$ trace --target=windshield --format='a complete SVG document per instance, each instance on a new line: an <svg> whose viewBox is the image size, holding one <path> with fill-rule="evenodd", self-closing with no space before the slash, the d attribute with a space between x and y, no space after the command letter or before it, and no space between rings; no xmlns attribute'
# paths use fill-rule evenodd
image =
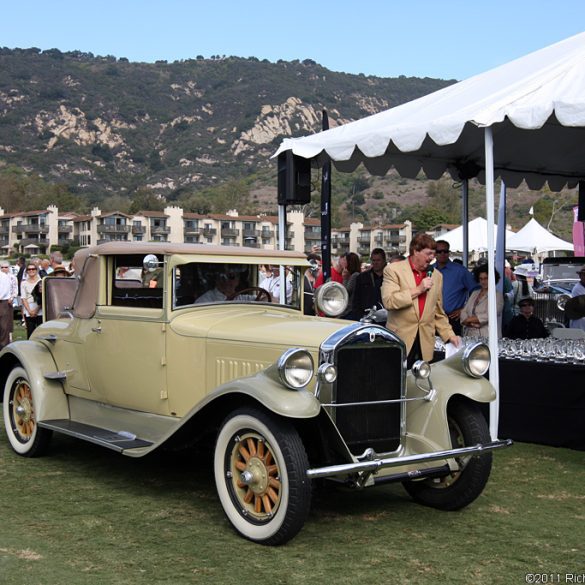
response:
<svg viewBox="0 0 585 585"><path fill-rule="evenodd" d="M227 303L280 303L280 293L281 283L279 266L252 264L190 262L175 267L173 277L173 308L177 309L193 305ZM302 267L288 267L284 267L285 277L286 298L284 304L296 309L300 309L302 292L301 288L302 278Z"/></svg>

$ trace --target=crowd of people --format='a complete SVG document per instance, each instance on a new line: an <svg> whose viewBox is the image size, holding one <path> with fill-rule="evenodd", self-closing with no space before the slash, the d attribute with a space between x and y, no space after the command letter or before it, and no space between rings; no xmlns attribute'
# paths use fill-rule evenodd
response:
<svg viewBox="0 0 585 585"><path fill-rule="evenodd" d="M460 336L482 338L488 337L488 312L489 262L482 260L470 270L457 260L450 260L450 244L444 240L435 240L427 234L419 234L412 239L408 257L400 256L387 257L382 247L372 250L369 267L360 266L359 257L350 251L332 262L331 279L343 284L349 293L349 306L342 318L359 320L371 309L387 309L386 326L400 336L407 346L409 367L416 359L432 359L436 334L444 341L459 347L461 340ZM498 335L516 339L546 338L551 334L542 320L534 314L535 306L532 287L522 265L515 268L506 259L503 281L496 292L496 306ZM305 313L313 314L312 292L323 282L319 255L314 251L308 256L312 266L305 279ZM585 266L578 271L580 281L573 289L572 296L585 295ZM570 326L585 329L585 318L570 321ZM494 279L497 286L502 276L494 269Z"/></svg>
<svg viewBox="0 0 585 585"><path fill-rule="evenodd" d="M26 327L27 339L42 321L42 279L47 276L70 276L69 271L64 267L62 252L53 252L48 259L35 258L28 260L24 257L18 257L16 264L18 270L16 275L12 273L10 264L7 259L0 262L0 349L11 342L14 324L14 307L16 303L22 314L22 324Z"/></svg>

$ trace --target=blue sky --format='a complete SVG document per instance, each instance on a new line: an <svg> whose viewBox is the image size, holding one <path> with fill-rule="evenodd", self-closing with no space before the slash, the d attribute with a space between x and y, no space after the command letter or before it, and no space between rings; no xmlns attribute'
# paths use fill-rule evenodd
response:
<svg viewBox="0 0 585 585"><path fill-rule="evenodd" d="M585 1L581 0L367 0L297 0L293 1L237 0L212 1L188 0L105 0L90 2L79 0L22 0L18 2L3 2L0 14L0 46L83 51L126 58L132 61L176 60L220 54L275 60L312 59L331 70L387 77L402 75L410 76L464 79L585 30Z"/></svg>

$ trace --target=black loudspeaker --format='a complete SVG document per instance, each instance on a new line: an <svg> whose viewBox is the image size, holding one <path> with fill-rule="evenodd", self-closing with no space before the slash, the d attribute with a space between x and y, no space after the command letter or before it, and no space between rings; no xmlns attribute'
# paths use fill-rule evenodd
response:
<svg viewBox="0 0 585 585"><path fill-rule="evenodd" d="M579 181L578 186L578 204L577 221L585 222L585 181Z"/></svg>
<svg viewBox="0 0 585 585"><path fill-rule="evenodd" d="M311 198L311 171L310 160L294 155L291 150L286 152L279 154L277 161L278 169L278 205L304 204L309 203Z"/></svg>

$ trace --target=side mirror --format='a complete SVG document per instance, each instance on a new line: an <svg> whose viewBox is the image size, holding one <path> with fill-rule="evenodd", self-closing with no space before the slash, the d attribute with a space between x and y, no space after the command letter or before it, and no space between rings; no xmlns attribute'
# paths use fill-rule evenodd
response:
<svg viewBox="0 0 585 585"><path fill-rule="evenodd" d="M158 259L156 255L152 254L149 254L143 258L143 266L144 270L148 272L152 272L158 268L161 263Z"/></svg>

